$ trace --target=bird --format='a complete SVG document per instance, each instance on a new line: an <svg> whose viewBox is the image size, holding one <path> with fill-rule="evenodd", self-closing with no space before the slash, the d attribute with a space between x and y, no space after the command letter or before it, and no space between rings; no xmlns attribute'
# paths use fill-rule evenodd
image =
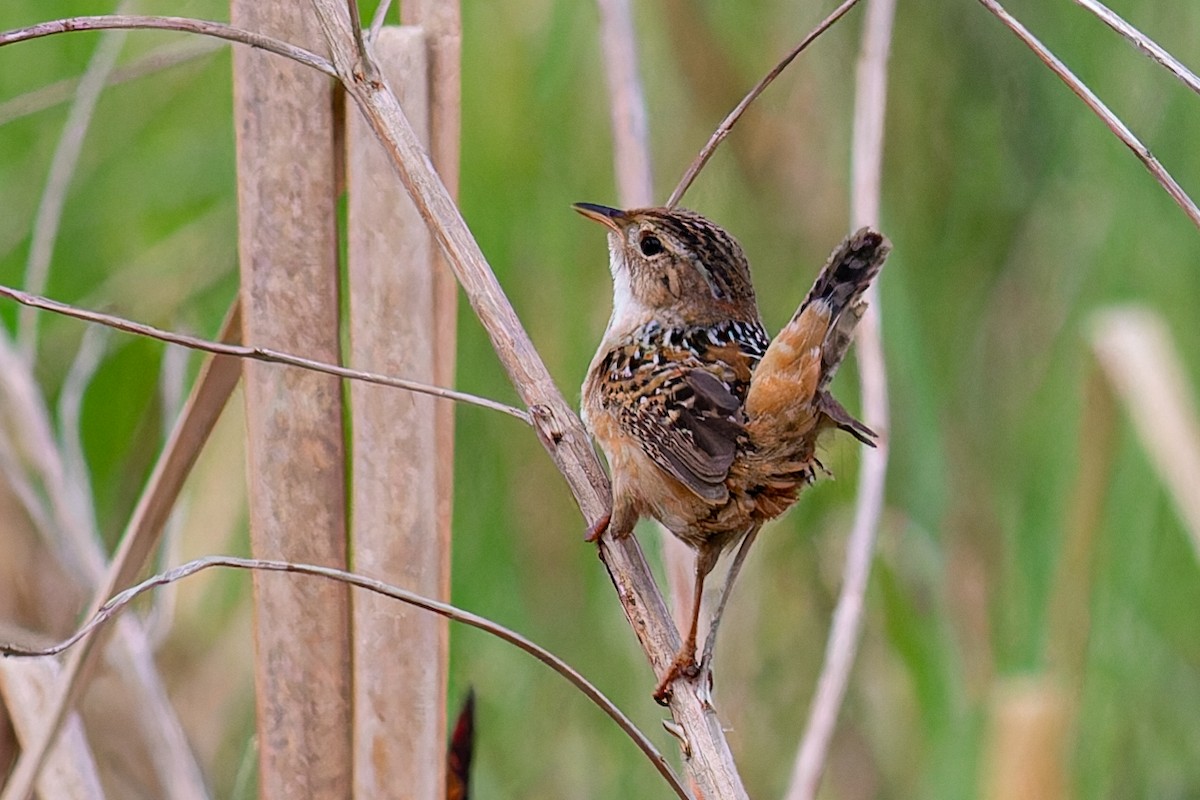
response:
<svg viewBox="0 0 1200 800"><path fill-rule="evenodd" d="M629 536L640 518L654 518L696 552L690 627L679 652L660 678L653 697L664 705L679 674L692 677L709 668L716 628L744 553L764 523L784 513L824 468L816 455L818 442L824 432L840 428L871 447L877 435L833 398L828 387L851 342L855 327L866 309L864 293L881 268L892 246L883 235L867 227L849 235L833 252L789 323L771 340L760 317L747 259L738 241L710 219L688 209L655 207L624 210L591 203L576 203L574 210L606 227L613 286L612 313L581 390L581 420L607 460L612 484L612 511L587 531L592 542L607 530L615 537ZM695 662L703 584L723 552L741 542L708 632L702 661Z"/></svg>

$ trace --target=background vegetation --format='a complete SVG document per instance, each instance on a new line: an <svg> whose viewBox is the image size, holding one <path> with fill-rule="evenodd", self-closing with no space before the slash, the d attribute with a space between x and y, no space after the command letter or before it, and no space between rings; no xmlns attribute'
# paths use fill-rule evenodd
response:
<svg viewBox="0 0 1200 800"><path fill-rule="evenodd" d="M996 744L995 723L1015 694L1066 709L1063 754L1071 793L1078 798L1194 796L1200 783L1200 568L1188 535L1123 415L1111 449L1088 447L1098 433L1083 423L1094 362L1087 339L1092 312L1114 303L1141 303L1161 314L1185 359L1191 386L1200 386L1200 235L1130 154L977 3L959 0L928 13L901 3L892 58L882 223L896 250L881 280L893 423L888 498L861 653L823 791L828 798L957 798L981 795ZM578 387L607 318L610 292L602 232L569 211L571 201L614 202L607 106L593 4L564 0L494 3L464 2L462 210L560 386ZM103 93L70 187L47 291L53 298L211 337L236 290L236 209L229 51L225 49ZM525 633L581 668L669 752L650 693L653 683L562 482L531 433L501 414L459 408L453 601ZM846 230L850 106L860 12L815 44L751 111L684 201L728 227L748 250L767 327L777 330L804 294L818 266ZM718 655L717 699L752 797L775 797L784 789L823 649L853 499L858 446L844 438L830 441L824 461L835 473L762 537L742 579ZM660 780L623 736L568 685L518 652L473 630L453 630L451 698L475 686L478 704L476 782L479 797L665 797ZM637 7L659 197L664 198L715 124L757 78L828 9L777 0L669 0ZM218 797L231 796L253 724L247 579L225 574L182 586L162 662ZM1185 187L1200 193L1200 101L1071 2L1012 2L1013 10L1132 126ZM83 400L82 435L100 529L114 542L162 440L162 345L115 334ZM68 105L62 104L0 124L0 282L21 286L34 218ZM186 522L169 558L246 550L238 399L193 481ZM86 33L0 49L0 102L82 74L99 38ZM1200 65L1200 4L1127 0L1113 7L1194 68ZM464 305L460 323L459 388L516 402L484 334ZM81 323L45 316L37 376L53 405L84 335ZM0 28L112 8L78 0L8 0L0 10ZM1084 507L1100 510L1088 547L1072 566L1087 576L1062 588L1064 542ZM227 6L215 0L145 0L135 10L223 19ZM122 64L181 37L140 31L127 37ZM1104 476L1099 494L1080 489L1079 475L1091 464ZM849 408L858 407L852 369L836 385ZM1067 625L1054 621L1059 601L1085 609ZM1072 655L1060 665L1053 655L1065 640ZM16 307L2 304L0 314L11 328Z"/></svg>

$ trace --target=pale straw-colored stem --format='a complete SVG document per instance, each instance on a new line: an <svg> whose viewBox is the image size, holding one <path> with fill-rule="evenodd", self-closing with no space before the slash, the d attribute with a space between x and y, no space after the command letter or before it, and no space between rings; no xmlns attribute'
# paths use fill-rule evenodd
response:
<svg viewBox="0 0 1200 800"><path fill-rule="evenodd" d="M1195 93L1200 94L1200 78L1180 61L1146 35L1097 0L1073 0L1076 4L1091 12L1107 25L1129 41L1141 52L1165 68Z"/></svg>
<svg viewBox="0 0 1200 800"><path fill-rule="evenodd" d="M1033 51L1038 58L1066 84L1136 156L1197 227L1200 227L1200 209L1190 197L1150 151L1114 113L1045 46L995 0L980 0L981 4L994 15Z"/></svg>
<svg viewBox="0 0 1200 800"><path fill-rule="evenodd" d="M25 269L24 288L33 293L42 293L46 286L67 195L99 97L114 68L127 34L122 30L111 30L102 36L79 84L54 152L33 225L30 249ZM32 363L36 358L39 317L33 309L25 307L18 313L17 344L25 359Z"/></svg>
<svg viewBox="0 0 1200 800"><path fill-rule="evenodd" d="M793 770L786 800L811 800L817 793L859 645L864 616L865 598L883 504L889 448L889 421L886 372L880 330L880 293L876 284L867 292L868 308L855 331L865 421L881 434L875 448L865 450L859 477L856 511L848 541L841 590L832 621L822 668ZM888 64L895 6L894 0L869 0L857 72L852 161L851 229L879 223Z"/></svg>

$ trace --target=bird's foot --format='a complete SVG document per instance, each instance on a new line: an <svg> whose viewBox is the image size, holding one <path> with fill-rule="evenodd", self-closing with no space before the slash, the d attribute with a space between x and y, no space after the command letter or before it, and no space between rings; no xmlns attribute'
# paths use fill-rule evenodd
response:
<svg viewBox="0 0 1200 800"><path fill-rule="evenodd" d="M590 543L595 542L608 530L611 519L611 514L606 514L596 521L593 525L589 526L585 537L585 541Z"/></svg>
<svg viewBox="0 0 1200 800"><path fill-rule="evenodd" d="M692 679L701 673L701 667L695 662L695 655L691 648L685 648L679 652L674 660L660 679L653 695L655 701L660 705L664 706L668 705L672 692L671 684L679 677Z"/></svg>

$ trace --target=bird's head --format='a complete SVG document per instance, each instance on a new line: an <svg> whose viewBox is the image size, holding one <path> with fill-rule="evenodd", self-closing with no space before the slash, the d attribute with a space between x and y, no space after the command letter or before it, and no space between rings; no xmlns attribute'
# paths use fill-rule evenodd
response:
<svg viewBox="0 0 1200 800"><path fill-rule="evenodd" d="M664 325L701 325L728 319L757 321L758 313L747 260L739 243L719 226L697 213L679 209L653 208L622 210L589 203L577 203L572 207L582 215L604 225L609 231L610 264L614 283L613 320L609 327L630 329L654 318Z"/></svg>

